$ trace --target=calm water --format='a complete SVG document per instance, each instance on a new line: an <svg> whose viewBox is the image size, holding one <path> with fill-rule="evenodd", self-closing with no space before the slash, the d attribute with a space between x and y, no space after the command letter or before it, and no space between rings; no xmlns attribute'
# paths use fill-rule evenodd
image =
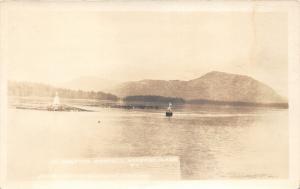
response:
<svg viewBox="0 0 300 189"><path fill-rule="evenodd" d="M85 159L110 157L177 156L180 161L180 171L182 179L220 179L284 178L288 177L288 110L280 110L220 107L190 107L176 110L173 118L164 117L164 110L131 110L100 108L94 108L98 112L54 112L30 110L9 109L8 144L8 178L13 179L29 179L51 173L50 161L57 159Z"/></svg>

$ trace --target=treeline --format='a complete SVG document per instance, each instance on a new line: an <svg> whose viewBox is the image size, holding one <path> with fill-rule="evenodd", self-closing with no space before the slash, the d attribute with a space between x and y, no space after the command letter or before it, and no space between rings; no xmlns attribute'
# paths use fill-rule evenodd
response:
<svg viewBox="0 0 300 189"><path fill-rule="evenodd" d="M185 103L184 99L180 98L169 97L157 96L148 95L144 96L128 96L123 99L126 102L159 102L166 103L170 102L176 104L181 104Z"/></svg>
<svg viewBox="0 0 300 189"><path fill-rule="evenodd" d="M77 90L73 90L62 88L55 87L48 85L39 83L25 82L21 82L9 81L8 84L8 95L11 96L18 96L25 97L29 96L48 97L53 97L55 94L57 92L61 98L83 99L90 99L109 100L118 100L118 97L112 94L102 92L88 91Z"/></svg>

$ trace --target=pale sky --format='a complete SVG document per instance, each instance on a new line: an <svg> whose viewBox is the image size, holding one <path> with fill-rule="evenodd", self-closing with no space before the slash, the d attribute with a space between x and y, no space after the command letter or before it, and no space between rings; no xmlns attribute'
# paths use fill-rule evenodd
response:
<svg viewBox="0 0 300 189"><path fill-rule="evenodd" d="M4 61L8 66L8 78L14 80L32 81L53 84L64 82L83 76L94 76L105 79L121 81L148 79L164 79L168 80L175 79L184 80L195 79L212 70L248 75L267 84L283 95L287 96L288 55L287 42L288 37L287 30L287 15L283 13L213 12L146 11L142 12L133 11L129 12L111 11L80 11L64 10L56 11L44 9L26 9L16 8L6 12L2 26L5 39L3 43Z"/></svg>

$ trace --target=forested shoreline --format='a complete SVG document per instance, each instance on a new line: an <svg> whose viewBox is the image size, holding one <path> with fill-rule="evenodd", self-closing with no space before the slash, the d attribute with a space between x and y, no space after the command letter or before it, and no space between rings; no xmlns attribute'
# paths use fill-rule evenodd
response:
<svg viewBox="0 0 300 189"><path fill-rule="evenodd" d="M99 91L90 91L74 90L57 87L40 83L27 82L23 82L9 81L8 84L8 95L11 96L30 97L28 96L49 97L53 97L56 93L57 92L59 96L63 98L80 99L92 99L107 100L111 100L115 101L118 100L118 97L112 94Z"/></svg>

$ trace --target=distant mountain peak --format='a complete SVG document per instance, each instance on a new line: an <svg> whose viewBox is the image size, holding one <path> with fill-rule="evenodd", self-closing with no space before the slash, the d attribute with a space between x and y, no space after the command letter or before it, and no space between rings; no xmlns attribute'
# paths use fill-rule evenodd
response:
<svg viewBox="0 0 300 189"><path fill-rule="evenodd" d="M199 78L204 77L227 77L225 76L230 77L245 77L250 78L250 77L246 75L236 74L229 73L225 72L217 71L213 71L209 72Z"/></svg>
<svg viewBox="0 0 300 189"><path fill-rule="evenodd" d="M205 74L206 75L211 75L224 74L231 74L229 73L218 71L211 71Z"/></svg>

